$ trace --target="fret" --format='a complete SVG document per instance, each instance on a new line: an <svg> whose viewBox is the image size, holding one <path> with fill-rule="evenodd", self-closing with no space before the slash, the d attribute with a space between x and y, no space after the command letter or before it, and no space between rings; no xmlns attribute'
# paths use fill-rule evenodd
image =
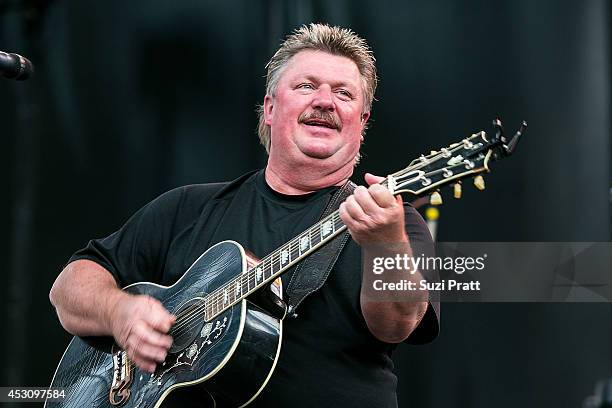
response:
<svg viewBox="0 0 612 408"><path fill-rule="evenodd" d="M310 229L311 248L314 247L319 244L320 240L321 242L320 224L317 224L316 226Z"/></svg>
<svg viewBox="0 0 612 408"><path fill-rule="evenodd" d="M266 276L266 280L267 279L274 275L275 269L276 257L276 253L273 253L270 259L269 272L268 276Z"/></svg>
<svg viewBox="0 0 612 408"><path fill-rule="evenodd" d="M334 221L335 231L343 227L344 225L339 215L340 214L336 212L335 214L334 212Z"/></svg>
<svg viewBox="0 0 612 408"><path fill-rule="evenodd" d="M272 257L271 260L270 274L269 277L270 279L279 269L280 271L280 264L279 259L278 252L275 252Z"/></svg>
<svg viewBox="0 0 612 408"><path fill-rule="evenodd" d="M275 273L280 271L281 270L283 266L283 262L282 262L284 257L282 255L283 250L281 249L276 252L276 261L278 268L274 271Z"/></svg>
<svg viewBox="0 0 612 408"><path fill-rule="evenodd" d="M308 229L308 238L309 246L309 250L313 247L312 240L312 229L313 229L312 227Z"/></svg>
<svg viewBox="0 0 612 408"><path fill-rule="evenodd" d="M274 274L275 254L276 253L272 253L270 258L269 261L269 266L266 275L266 280L271 277Z"/></svg>
<svg viewBox="0 0 612 408"><path fill-rule="evenodd" d="M271 258L269 257L267 257L264 262L263 269L263 279L266 280L270 276L269 273L271 274L271 269L272 267L271 262Z"/></svg>
<svg viewBox="0 0 612 408"><path fill-rule="evenodd" d="M294 238L292 241L292 245L291 243L292 248L291 252L293 256L293 259L297 259L300 255L299 248L299 238Z"/></svg>
<svg viewBox="0 0 612 408"><path fill-rule="evenodd" d="M299 247L299 239L295 238L297 239L292 240L291 249L292 261L297 260L300 256L301 255Z"/></svg>
<svg viewBox="0 0 612 408"><path fill-rule="evenodd" d="M249 285L248 273L245 273L241 275L239 281L241 294L248 293L248 283ZM248 278L246 280L246 282L244 278ZM246 287L245 288L245 283L246 285Z"/></svg>

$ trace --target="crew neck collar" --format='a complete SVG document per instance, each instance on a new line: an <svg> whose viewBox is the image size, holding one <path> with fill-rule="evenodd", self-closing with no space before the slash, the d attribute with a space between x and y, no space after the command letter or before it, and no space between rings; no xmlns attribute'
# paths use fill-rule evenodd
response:
<svg viewBox="0 0 612 408"><path fill-rule="evenodd" d="M294 203L298 204L307 202L318 198L331 192L335 191L340 187L336 186L332 186L308 193L292 195L281 193L275 190L269 185L265 179L265 168L256 173L255 183L259 191L267 198L284 203Z"/></svg>

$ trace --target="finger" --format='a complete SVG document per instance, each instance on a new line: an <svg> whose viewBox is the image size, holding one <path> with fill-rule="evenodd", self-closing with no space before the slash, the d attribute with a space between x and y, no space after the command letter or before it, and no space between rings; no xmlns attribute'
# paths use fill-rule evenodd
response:
<svg viewBox="0 0 612 408"><path fill-rule="evenodd" d="M167 352L164 348L158 347L148 344L141 344L139 348L134 351L134 355L139 358L146 360L158 362L163 362L167 356Z"/></svg>
<svg viewBox="0 0 612 408"><path fill-rule="evenodd" d="M172 327L172 326L175 321L175 317L167 313L161 312L156 313L151 313L151 315L146 318L147 323L155 330L161 333L168 333Z"/></svg>
<svg viewBox="0 0 612 408"><path fill-rule="evenodd" d="M393 195L385 188L379 184L375 184L368 188L369 193L374 201L377 205L383 208L388 208L392 207L396 205L396 201Z"/></svg>
<svg viewBox="0 0 612 408"><path fill-rule="evenodd" d="M365 213L361 207L357 202L354 196L349 196L344 203L344 207L348 216L354 221L358 223L362 223L365 224L365 222L368 217Z"/></svg>
<svg viewBox="0 0 612 408"><path fill-rule="evenodd" d="M370 215L374 214L381 209L380 207L371 195L368 189L362 186L358 186L355 190L353 195L357 203L361 208L365 214Z"/></svg>
<svg viewBox="0 0 612 408"><path fill-rule="evenodd" d="M347 227L351 237L356 240L354 233L358 228L363 228L362 224L360 224L351 217L348 213L346 209L346 203L344 202L340 204L339 210L339 214L343 222Z"/></svg>
<svg viewBox="0 0 612 408"><path fill-rule="evenodd" d="M155 347L164 352L166 352L167 339L164 337L168 337L157 332L149 326L144 321L137 321L134 325L126 344L128 351L136 355L138 354L142 348L149 350L150 347ZM154 354L147 357L153 358Z"/></svg>
<svg viewBox="0 0 612 408"><path fill-rule="evenodd" d="M383 177L374 175L370 173L366 173L364 176L365 181L370 185L382 182L385 178Z"/></svg>
<svg viewBox="0 0 612 408"><path fill-rule="evenodd" d="M173 342L173 338L170 336L151 329L150 335L148 339L149 344L166 349L166 350L170 348Z"/></svg>
<svg viewBox="0 0 612 408"><path fill-rule="evenodd" d="M154 373L156 368L156 362L151 360L140 358L142 357L134 356L130 356L131 361L137 365L140 369L149 373Z"/></svg>
<svg viewBox="0 0 612 408"><path fill-rule="evenodd" d="M147 322L155 329L161 332L166 333L169 331L176 319L176 317L169 313L162 304L158 300L153 298L149 298L150 311L144 316Z"/></svg>
<svg viewBox="0 0 612 408"><path fill-rule="evenodd" d="M397 195L398 196L395 196L396 202L402 209L404 205L403 203L403 199L401 195Z"/></svg>

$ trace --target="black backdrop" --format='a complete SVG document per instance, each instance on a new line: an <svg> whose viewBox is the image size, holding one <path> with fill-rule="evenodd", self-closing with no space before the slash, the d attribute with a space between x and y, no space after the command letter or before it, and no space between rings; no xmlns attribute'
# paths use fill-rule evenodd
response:
<svg viewBox="0 0 612 408"><path fill-rule="evenodd" d="M439 241L610 241L610 8L606 0L570 1L552 0L380 1L129 1L0 1L0 50L24 53L35 62L37 75L26 83L0 82L1 158L7 169L2 205L4 280L1 290L1 385L47 385L69 337L58 324L46 294L68 256L90 238L110 234L135 210L160 193L178 185L231 179L266 162L256 136L255 105L263 99L264 65L285 34L303 22L320 21L349 26L370 41L378 60L380 85L356 181L366 171L384 174L396 170L414 157L482 129L489 130L492 117L500 115L509 133L525 118L530 128L516 156L495 169L484 193L464 186L464 200L451 202L449 193L441 212ZM424 347L401 347L396 354L401 407L579 406L598 379L612 376L611 308L609 304L489 304L444 304L441 338Z"/></svg>

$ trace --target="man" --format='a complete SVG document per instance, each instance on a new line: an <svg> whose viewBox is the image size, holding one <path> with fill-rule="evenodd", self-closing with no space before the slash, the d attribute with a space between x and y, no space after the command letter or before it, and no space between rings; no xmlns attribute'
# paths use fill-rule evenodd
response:
<svg viewBox="0 0 612 408"><path fill-rule="evenodd" d="M331 197L352 175L369 117L377 81L374 59L365 41L349 30L317 24L300 28L284 42L268 64L267 89L260 115L259 136L270 155L265 170L245 175L227 186L215 184L188 186L170 191L142 208L116 233L104 239L90 241L88 246L75 254L55 282L49 296L66 331L78 336L111 335L141 370L153 372L157 363L163 361L173 340L167 334L175 318L155 299L125 293L118 288L137 281L152 281L167 285L176 281L199 255L212 245L225 239L234 239L261 258L317 221ZM339 206L340 215L352 238L343 250L325 284L302 302L293 317L285 319L281 356L270 382L253 406L335 406L344 402L356 407L392 407L397 405L395 393L396 380L389 355L397 343L407 340L414 343L430 341L438 331L437 314L428 302L376 302L367 297L362 280L360 246L402 242L406 252L410 251L409 237L413 243L431 241L423 220L415 211L378 184L380 178L367 174L368 188L361 186ZM283 275L284 287L291 281L292 271Z"/></svg>

